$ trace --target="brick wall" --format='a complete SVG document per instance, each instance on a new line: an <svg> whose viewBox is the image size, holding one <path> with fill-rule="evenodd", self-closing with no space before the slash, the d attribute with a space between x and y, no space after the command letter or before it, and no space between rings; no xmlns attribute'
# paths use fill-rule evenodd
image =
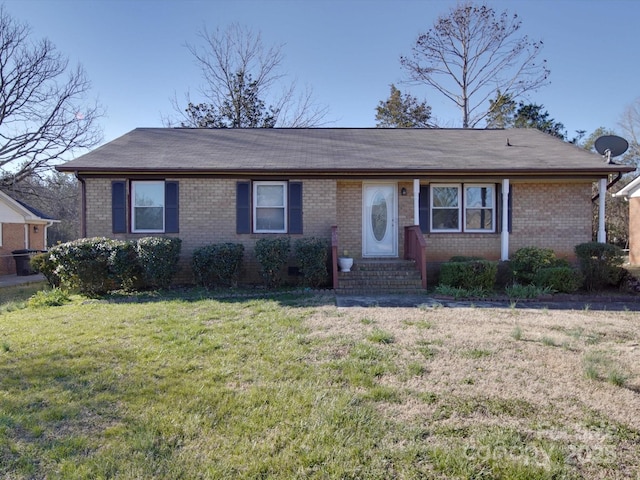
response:
<svg viewBox="0 0 640 480"><path fill-rule="evenodd" d="M357 259L362 257L362 182L358 181L337 181L337 219L339 246L339 256L344 255L346 250L347 255Z"/></svg>
<svg viewBox="0 0 640 480"><path fill-rule="evenodd" d="M25 248L25 224L7 223L2 223L2 246L0 249L0 274L16 274L15 262L11 253L14 250Z"/></svg>
<svg viewBox="0 0 640 480"><path fill-rule="evenodd" d="M25 224L21 223L3 223L1 227L2 229L2 244L0 247L0 275L12 274L16 274L15 262L11 251L25 249ZM34 225L28 224L26 225L29 237L28 249L45 250L44 239L44 225L37 225L39 232L34 232Z"/></svg>
<svg viewBox="0 0 640 480"><path fill-rule="evenodd" d="M190 268L191 255L196 248L209 244L227 242L240 243L245 246L244 268L244 276L248 282L259 282L258 265L252 253L256 241L261 238L275 236L271 234L256 234L240 235L236 234L236 179L183 178L179 180L179 233L170 235L182 239L182 250L178 283L192 283L192 274ZM321 237L330 241L331 233L331 226L335 224L336 206L336 195L335 180L304 180L303 191L303 235L290 235L292 252L296 239L306 237ZM133 239L142 237L148 234L112 234L111 217L111 182L122 178L104 179L91 178L86 180L87 197L87 237L102 236L123 239Z"/></svg>
<svg viewBox="0 0 640 480"><path fill-rule="evenodd" d="M521 247L533 245L552 249L561 257L574 258L573 246L591 240L591 182L566 184L535 182L513 182L512 232L510 236L510 255ZM183 240L180 282L191 282L189 263L193 249L207 244L226 242L242 243L245 247L246 279L259 283L258 266L252 252L256 240L270 235L236 235L235 230L235 179L188 178L180 180L180 233L175 235ZM292 245L296 238L314 236L329 239L331 226L337 224L341 256L345 250L356 259L362 257L362 181L304 180L303 195L304 235L291 235ZM453 255L477 256L495 260L500 258L500 233L482 234L425 234L428 263L433 264L448 260ZM111 234L111 181L120 179L87 179L87 235L121 238L140 238L140 234ZM399 193L403 187L408 191L406 196L398 195L398 233L399 256L403 256L403 243L404 227L413 224L413 182L400 182L397 187Z"/></svg>
<svg viewBox="0 0 640 480"><path fill-rule="evenodd" d="M534 246L553 249L558 257L565 257L569 259L575 259L574 247L578 244L591 241L592 237L592 205L591 201L592 183L571 183L567 184L551 183L515 183L513 201L513 228L510 237L510 254L523 247Z"/></svg>

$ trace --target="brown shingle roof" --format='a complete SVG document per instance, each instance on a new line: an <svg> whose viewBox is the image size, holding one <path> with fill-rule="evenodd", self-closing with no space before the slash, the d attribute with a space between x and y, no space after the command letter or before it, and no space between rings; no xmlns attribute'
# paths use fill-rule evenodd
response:
<svg viewBox="0 0 640 480"><path fill-rule="evenodd" d="M606 164L600 156L533 129L486 130L476 129L370 129L344 128L293 129L226 129L138 128L76 159L59 166L58 170L83 174L96 173L141 173L158 172L179 174L196 173L233 174L239 173L303 175L361 175L365 174L422 175L497 173L526 174L590 175L634 170L627 166Z"/></svg>

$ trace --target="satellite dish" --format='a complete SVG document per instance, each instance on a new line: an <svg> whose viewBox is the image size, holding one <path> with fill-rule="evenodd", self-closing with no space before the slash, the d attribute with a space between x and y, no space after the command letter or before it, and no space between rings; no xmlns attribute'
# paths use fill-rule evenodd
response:
<svg viewBox="0 0 640 480"><path fill-rule="evenodd" d="M612 157L615 157L620 155L627 151L628 147L628 143L624 138L613 135L604 135L595 140L594 147L598 153L606 157L607 163L610 163Z"/></svg>

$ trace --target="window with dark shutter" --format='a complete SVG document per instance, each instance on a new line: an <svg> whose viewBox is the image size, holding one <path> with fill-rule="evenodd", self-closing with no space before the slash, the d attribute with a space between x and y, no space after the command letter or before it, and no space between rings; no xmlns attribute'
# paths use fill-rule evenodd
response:
<svg viewBox="0 0 640 480"><path fill-rule="evenodd" d="M251 233L251 187L250 182L237 182L236 191L236 234L247 234Z"/></svg>
<svg viewBox="0 0 640 480"><path fill-rule="evenodd" d="M179 233L179 187L178 182L170 181L165 182L165 232L170 233Z"/></svg>
<svg viewBox="0 0 640 480"><path fill-rule="evenodd" d="M126 233L127 231L126 210L127 212L126 203L126 181L114 181L112 184L112 233Z"/></svg>
<svg viewBox="0 0 640 480"><path fill-rule="evenodd" d="M430 224L430 193L428 185L421 185L419 195L419 220L420 228L422 233L428 233Z"/></svg>
<svg viewBox="0 0 640 480"><path fill-rule="evenodd" d="M303 221L302 198L302 182L289 182L288 195L289 195L288 202L288 216L289 214L288 225L289 229L288 233L293 234L303 234Z"/></svg>

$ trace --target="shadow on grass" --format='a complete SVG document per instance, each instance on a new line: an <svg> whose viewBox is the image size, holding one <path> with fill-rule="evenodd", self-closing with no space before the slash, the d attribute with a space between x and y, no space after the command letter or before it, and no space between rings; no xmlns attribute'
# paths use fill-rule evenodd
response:
<svg viewBox="0 0 640 480"><path fill-rule="evenodd" d="M167 301L197 302L204 300L213 300L226 303L241 303L254 300L268 300L276 302L283 306L312 306L335 305L335 293L330 290L313 290L301 288L293 289L275 289L271 290L263 288L236 288L209 290L205 288L192 286L184 286L164 290L128 293L124 292L116 292L94 299L96 301L104 301L112 303L137 303Z"/></svg>

